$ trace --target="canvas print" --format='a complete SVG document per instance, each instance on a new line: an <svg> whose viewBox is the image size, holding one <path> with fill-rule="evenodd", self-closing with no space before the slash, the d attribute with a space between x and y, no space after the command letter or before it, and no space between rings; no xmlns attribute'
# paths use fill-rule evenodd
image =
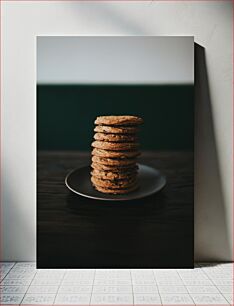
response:
<svg viewBox="0 0 234 306"><path fill-rule="evenodd" d="M194 37L119 37L79 37L39 36L37 40L37 268L192 268L194 260L194 82Z"/></svg>

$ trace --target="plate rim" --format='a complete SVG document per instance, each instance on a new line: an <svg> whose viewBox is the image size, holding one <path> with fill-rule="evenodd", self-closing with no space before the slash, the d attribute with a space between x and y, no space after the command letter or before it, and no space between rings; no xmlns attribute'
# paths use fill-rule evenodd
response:
<svg viewBox="0 0 234 306"><path fill-rule="evenodd" d="M159 190L150 192L146 195L140 195L134 198L129 198L131 199L126 198L127 196L127 194L125 198L106 198L102 197L92 196L76 191L72 188L69 185L67 181L69 177L71 174L79 169L84 168L90 168L90 165L82 166L76 168L71 170L66 176L65 179L65 184L68 189L74 193L80 196L84 196L83 197L95 200L106 201L129 201L141 199L152 195L159 192L160 191L166 186L167 182L166 176L159 170L151 166L144 164L138 163L139 166L145 166L154 170L158 171L158 172L160 176L164 181L161 188Z"/></svg>

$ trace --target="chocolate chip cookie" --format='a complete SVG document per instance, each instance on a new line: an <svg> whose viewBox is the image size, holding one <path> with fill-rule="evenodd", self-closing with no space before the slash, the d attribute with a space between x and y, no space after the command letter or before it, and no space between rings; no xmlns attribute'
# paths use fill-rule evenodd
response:
<svg viewBox="0 0 234 306"><path fill-rule="evenodd" d="M130 143L124 142L123 144L122 142L120 143L109 142L101 141L95 141L92 143L92 147L93 147L106 150L121 151L136 150L139 146L139 144L134 142Z"/></svg>
<svg viewBox="0 0 234 306"><path fill-rule="evenodd" d="M126 189L130 187L130 188L136 185L136 179L134 178L127 180L104 180L97 178L93 176L91 176L91 180L92 182L95 186L99 186L104 188L117 189L125 188Z"/></svg>
<svg viewBox="0 0 234 306"><path fill-rule="evenodd" d="M105 164L103 165L120 166L132 165L136 164L136 160L135 158L127 159L123 159L105 158L96 156L92 156L92 162L96 163Z"/></svg>
<svg viewBox="0 0 234 306"><path fill-rule="evenodd" d="M138 188L140 187L137 184L133 186L126 189L120 188L122 189L114 189L106 188L95 185L94 184L94 188L100 192L108 194L114 194L118 195L123 194L127 194L137 189Z"/></svg>
<svg viewBox="0 0 234 306"><path fill-rule="evenodd" d="M138 130L138 127L120 126L105 126L99 125L101 126L97 126L94 128L94 132L112 134L136 134Z"/></svg>
<svg viewBox="0 0 234 306"><path fill-rule="evenodd" d="M138 149L139 145L137 141L137 133L139 126L143 121L141 117L124 115L122 116L98 116L95 121L96 126L94 130L94 140L91 145L93 147L91 161L92 159L91 181L94 188L100 192L114 194L125 194L133 191L138 188L137 173L138 168L137 163L137 157L140 153Z"/></svg>
<svg viewBox="0 0 234 306"><path fill-rule="evenodd" d="M95 169L94 168L91 172L91 175L97 178L99 178L105 180L117 180L122 179L127 180L131 179L136 178L137 173L136 169L135 171L128 171L116 172L106 171L102 171Z"/></svg>
<svg viewBox="0 0 234 306"><path fill-rule="evenodd" d="M138 170L138 166L134 164L128 165L114 166L116 165L106 165L98 163L92 162L91 165L92 168L95 169L103 171L109 171L113 172L126 171Z"/></svg>
<svg viewBox="0 0 234 306"><path fill-rule="evenodd" d="M94 136L94 139L99 141L112 142L135 142L137 139L138 138L134 135L116 134L97 133L96 133Z"/></svg>
<svg viewBox="0 0 234 306"><path fill-rule="evenodd" d="M134 158L140 155L140 152L135 150L136 151L116 151L104 150L96 148L95 147L92 151L92 155L101 157L112 158L124 159L125 158Z"/></svg>
<svg viewBox="0 0 234 306"><path fill-rule="evenodd" d="M125 115L123 116L101 116L96 118L95 123L97 125L119 126L123 125L123 126L127 125L131 126L131 125L135 126L139 125L143 123L143 119L139 117L135 116Z"/></svg>

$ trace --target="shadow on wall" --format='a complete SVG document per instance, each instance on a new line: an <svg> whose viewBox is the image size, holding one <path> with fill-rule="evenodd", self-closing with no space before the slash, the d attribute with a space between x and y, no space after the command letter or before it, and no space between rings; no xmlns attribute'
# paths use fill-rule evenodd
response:
<svg viewBox="0 0 234 306"><path fill-rule="evenodd" d="M231 260L231 247L228 241L228 231L224 203L224 197L222 188L222 184L215 136L211 102L206 64L205 49L201 46L195 43L195 208L195 260L204 261L227 260L228 256ZM209 257L207 257L207 250L209 250Z"/></svg>
<svg viewBox="0 0 234 306"><path fill-rule="evenodd" d="M104 26L106 33L107 25L108 23L108 28L113 29L117 29L117 33L120 35L126 35L126 31L131 35L135 35L140 36L149 35L149 29L147 28L145 22L145 27L142 27L142 24L138 24L140 23L134 19L134 14L123 14L123 11L116 6L113 6L114 2L109 4L107 0L104 4L92 2L92 10L89 5L84 5L80 6L80 3L72 3L70 7L71 11L71 14L75 14L75 18L79 17L80 18L86 16L90 21L93 20L93 24L96 24L96 19L101 20L105 20ZM100 35L103 35L103 29L101 26L100 31ZM152 5L153 1L149 1L149 5ZM100 29L96 28L96 33ZM109 35L112 36L112 33Z"/></svg>
<svg viewBox="0 0 234 306"><path fill-rule="evenodd" d="M2 208L1 212L2 216L1 231L2 244L1 261L34 261L36 257L36 243L35 220L35 215L31 215L31 207L28 213L20 204L22 202L26 202L28 206L32 205L35 206L34 197L30 196L35 194L36 186L29 192L27 183L19 186L19 181L24 173L24 179L27 180L29 172L34 171L34 169L28 169L23 161L21 165L21 170L16 173L14 166L5 158L3 173L7 173L4 178L1 189L5 191L2 194ZM21 173L20 179L19 177L19 173ZM33 203L31 200L33 197Z"/></svg>

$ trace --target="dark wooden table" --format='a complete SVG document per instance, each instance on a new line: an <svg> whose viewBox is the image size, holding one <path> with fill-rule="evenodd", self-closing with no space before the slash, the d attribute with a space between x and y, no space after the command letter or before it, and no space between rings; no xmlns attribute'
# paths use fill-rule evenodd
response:
<svg viewBox="0 0 234 306"><path fill-rule="evenodd" d="M90 157L88 153L50 151L52 152L38 152L37 193L37 268L44 268L136 268L158 268L193 267L194 242L193 185L193 154L189 152L146 152L141 155L140 162L154 167L161 170L167 176L167 185L160 193L140 200L125 202L118 202L98 201L85 198L73 194L66 188L64 181L66 174L74 168L90 164Z"/></svg>

